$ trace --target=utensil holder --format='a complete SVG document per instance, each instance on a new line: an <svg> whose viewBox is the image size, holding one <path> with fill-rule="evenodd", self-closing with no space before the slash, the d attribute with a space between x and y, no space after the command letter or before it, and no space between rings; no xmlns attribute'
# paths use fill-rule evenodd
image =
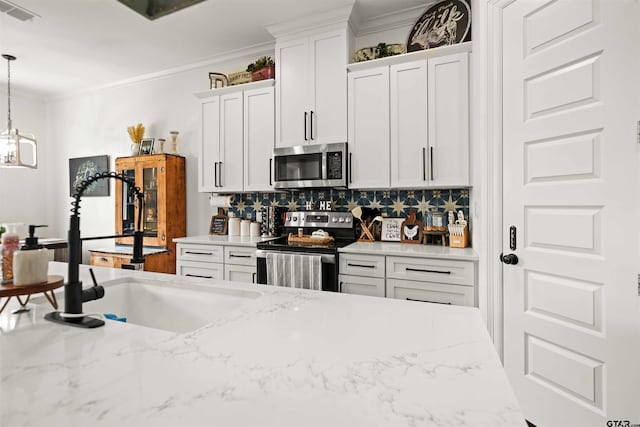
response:
<svg viewBox="0 0 640 427"><path fill-rule="evenodd" d="M469 246L469 234L467 225L455 224L448 225L449 233L449 239L450 247L464 248Z"/></svg>

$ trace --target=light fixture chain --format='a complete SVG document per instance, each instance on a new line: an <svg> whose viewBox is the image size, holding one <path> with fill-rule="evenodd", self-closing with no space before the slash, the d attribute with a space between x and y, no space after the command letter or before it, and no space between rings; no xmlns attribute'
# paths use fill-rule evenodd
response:
<svg viewBox="0 0 640 427"><path fill-rule="evenodd" d="M12 128L11 111L11 101L10 80L10 67L11 61L9 58L7 61L8 67L8 71L7 75L8 81L8 87L7 91L8 95L8 123L7 128L10 132Z"/></svg>

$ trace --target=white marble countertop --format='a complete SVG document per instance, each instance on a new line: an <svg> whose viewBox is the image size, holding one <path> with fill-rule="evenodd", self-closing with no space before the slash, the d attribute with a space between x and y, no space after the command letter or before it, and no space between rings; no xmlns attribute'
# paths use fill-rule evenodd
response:
<svg viewBox="0 0 640 427"><path fill-rule="evenodd" d="M339 253L367 254L376 255L407 256L429 258L437 258L470 261L477 261L479 258L477 253L471 248L452 248L448 246L430 245L403 243L397 242L356 242L339 249Z"/></svg>
<svg viewBox="0 0 640 427"><path fill-rule="evenodd" d="M173 238L173 242L178 243L201 244L219 245L242 246L250 246L255 247L258 242L261 242L271 240L278 237L258 237L240 236L218 235L201 235L197 236L193 236L177 238Z"/></svg>
<svg viewBox="0 0 640 427"><path fill-rule="evenodd" d="M129 277L250 290L262 293L239 309L220 314L209 324L190 333L175 333L110 320L98 329L82 329L51 323L41 318L52 307L35 305L29 313L14 315L5 310L0 319L0 424L8 426L348 426L527 426L477 309L398 300L219 281L206 281L160 274L94 267L98 281L104 284L108 298L110 279ZM66 274L66 264L51 263L50 274ZM80 272L85 285L91 283L84 265ZM91 310L90 303L85 303L85 311Z"/></svg>

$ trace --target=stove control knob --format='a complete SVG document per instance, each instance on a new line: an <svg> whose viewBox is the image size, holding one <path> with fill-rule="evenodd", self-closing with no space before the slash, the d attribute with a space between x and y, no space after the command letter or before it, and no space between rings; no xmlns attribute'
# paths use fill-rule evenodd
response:
<svg viewBox="0 0 640 427"><path fill-rule="evenodd" d="M293 216L292 219L293 222L297 222L298 218L295 216Z"/></svg>
<svg viewBox="0 0 640 427"><path fill-rule="evenodd" d="M334 222L335 224L338 220L338 218L334 217L332 219L333 224Z"/></svg>
<svg viewBox="0 0 640 427"><path fill-rule="evenodd" d="M351 222L351 218L347 217L345 220L346 223L350 223Z"/></svg>
<svg viewBox="0 0 640 427"><path fill-rule="evenodd" d="M340 217L338 221L341 223L344 223L345 221L346 220L342 217Z"/></svg>

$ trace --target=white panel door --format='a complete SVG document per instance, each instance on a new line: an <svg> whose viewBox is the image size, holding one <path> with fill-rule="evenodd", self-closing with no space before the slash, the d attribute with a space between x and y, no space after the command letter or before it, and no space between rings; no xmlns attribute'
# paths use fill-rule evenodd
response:
<svg viewBox="0 0 640 427"><path fill-rule="evenodd" d="M390 183L389 140L389 68L385 66L363 71L350 72L348 76L348 119L349 123L348 134L349 164L349 188L370 189L388 188Z"/></svg>
<svg viewBox="0 0 640 427"><path fill-rule="evenodd" d="M218 192L229 192L242 191L243 179L243 93L239 91L235 93L220 96L220 154L221 160L218 165Z"/></svg>
<svg viewBox="0 0 640 427"><path fill-rule="evenodd" d="M519 257L518 264L504 265L504 364L526 418L538 426L605 426L608 420L631 420L622 425L640 422L640 378L638 357L640 353L638 277L638 168L634 128L640 112L638 90L640 73L637 54L639 2L583 0L518 0L503 9L503 188L504 252ZM515 251L510 249L509 226L517 227Z"/></svg>
<svg viewBox="0 0 640 427"><path fill-rule="evenodd" d="M305 144L305 131L308 124L308 117L310 109L310 89L311 69L309 63L309 42L308 37L296 40L277 43L275 50L276 78L276 147L282 147Z"/></svg>
<svg viewBox="0 0 640 427"><path fill-rule="evenodd" d="M346 68L348 55L347 51L346 30L340 30L315 36L310 38L311 62L313 66L312 87L312 104L309 108L308 137L310 143L326 143L345 142L347 138L347 75Z"/></svg>
<svg viewBox="0 0 640 427"><path fill-rule="evenodd" d="M407 187L423 187L427 185L427 153L428 135L427 112L427 59L390 66L390 142L391 146L390 159L391 186L396 188Z"/></svg>
<svg viewBox="0 0 640 427"><path fill-rule="evenodd" d="M244 91L244 191L272 191L272 180L271 175L272 163L272 156L275 140L275 120L274 87Z"/></svg>
<svg viewBox="0 0 640 427"><path fill-rule="evenodd" d="M198 191L203 192L218 192L217 183L215 175L217 164L220 160L219 153L219 147L220 143L219 136L219 97L216 96L202 101L201 106L201 131L200 150L198 162Z"/></svg>
<svg viewBox="0 0 640 427"><path fill-rule="evenodd" d="M427 176L431 187L454 186L469 186L469 180L469 67L468 54L467 52L428 59L428 112L429 138Z"/></svg>

